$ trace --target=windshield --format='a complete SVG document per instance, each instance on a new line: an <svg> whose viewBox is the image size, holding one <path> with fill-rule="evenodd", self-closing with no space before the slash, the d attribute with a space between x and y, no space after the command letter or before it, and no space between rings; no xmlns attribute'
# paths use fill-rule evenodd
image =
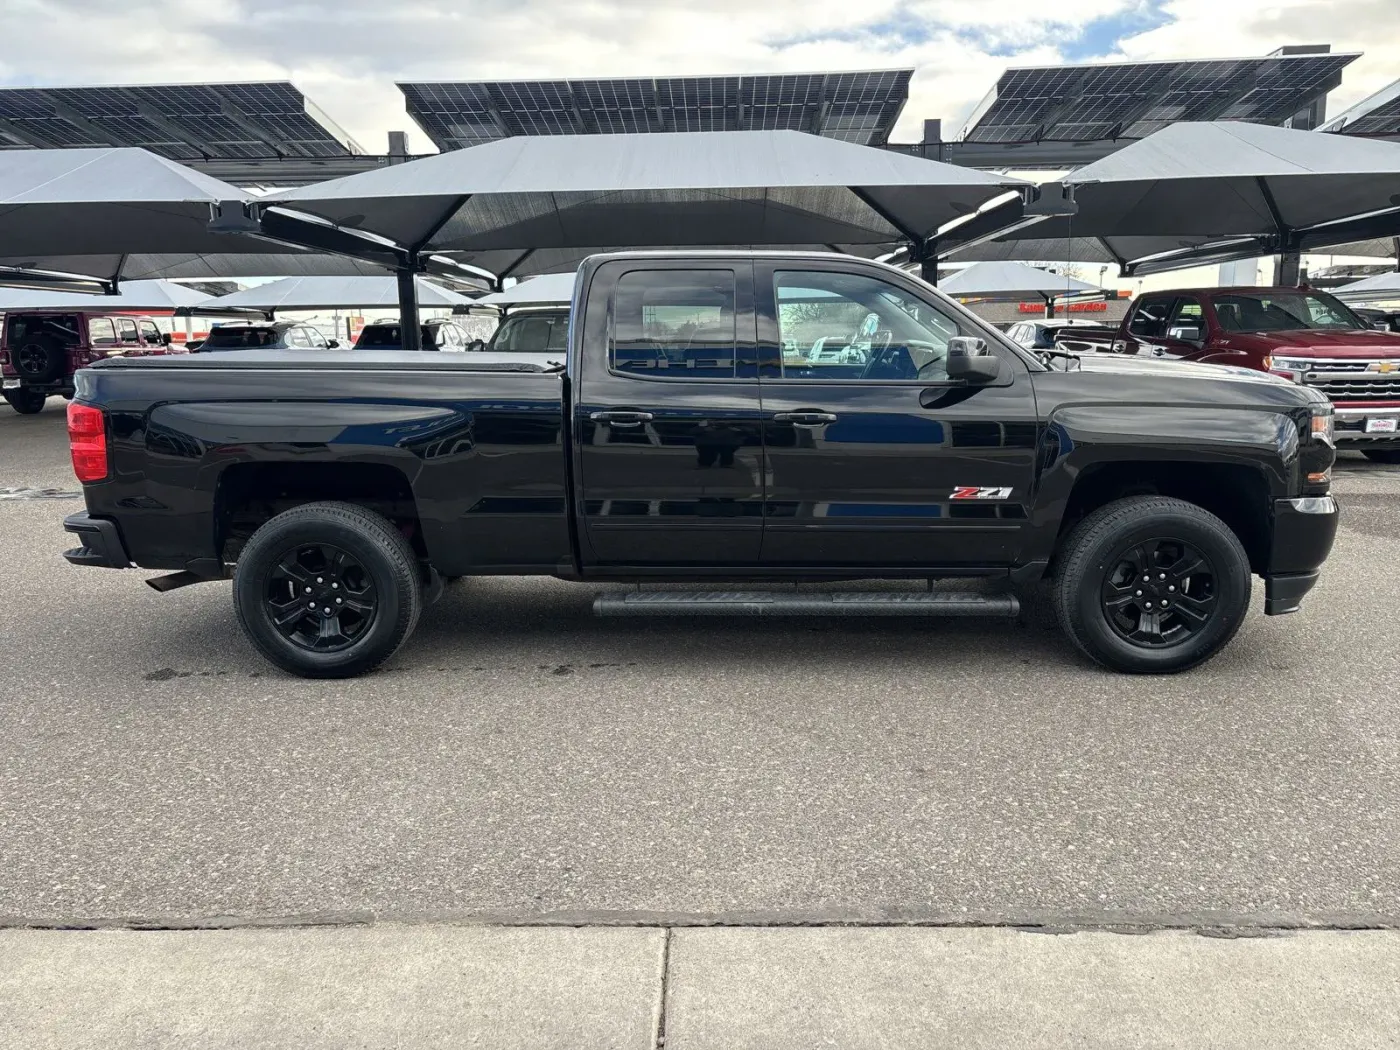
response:
<svg viewBox="0 0 1400 1050"><path fill-rule="evenodd" d="M1226 332L1262 332L1317 329L1336 330L1364 329L1369 327L1343 304L1331 296L1314 292L1282 291L1281 292L1235 293L1216 295L1213 300L1220 327Z"/></svg>
<svg viewBox="0 0 1400 1050"><path fill-rule="evenodd" d="M491 351L537 353L554 352L563 353L567 351L568 320L567 310L556 313L529 313L517 314L507 318L495 332L488 347Z"/></svg>

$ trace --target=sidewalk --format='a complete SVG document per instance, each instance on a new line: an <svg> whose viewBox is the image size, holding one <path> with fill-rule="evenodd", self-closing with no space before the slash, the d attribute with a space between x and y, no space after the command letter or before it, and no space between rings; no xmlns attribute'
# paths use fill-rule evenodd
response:
<svg viewBox="0 0 1400 1050"><path fill-rule="evenodd" d="M146 932L0 931L0 1046L20 1048L144 1048L541 1047L655 1050L663 1024L666 1050L833 1047L1161 1047L1296 1048L1400 1046L1400 932L1314 932L1224 940L1185 932L1041 934L1004 929L835 928L546 928L387 925L367 927Z"/></svg>

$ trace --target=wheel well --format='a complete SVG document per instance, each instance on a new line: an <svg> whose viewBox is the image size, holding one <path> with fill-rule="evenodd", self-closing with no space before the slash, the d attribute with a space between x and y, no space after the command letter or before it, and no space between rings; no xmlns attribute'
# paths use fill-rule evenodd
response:
<svg viewBox="0 0 1400 1050"><path fill-rule="evenodd" d="M1271 525L1269 488L1261 470L1243 465L1186 462L1106 463L1088 469L1079 476L1071 493L1060 528L1061 538L1090 512L1114 500L1137 495L1162 495L1187 501L1215 514L1237 535L1249 558L1251 570L1258 573L1267 566Z"/></svg>
<svg viewBox="0 0 1400 1050"><path fill-rule="evenodd" d="M240 550L256 529L274 516L297 506L328 499L355 504L376 512L393 521L409 541L420 558L426 558L420 520L411 486L405 474L392 466L367 463L295 464L234 464L221 474L214 500L217 544L226 563L236 561Z"/></svg>

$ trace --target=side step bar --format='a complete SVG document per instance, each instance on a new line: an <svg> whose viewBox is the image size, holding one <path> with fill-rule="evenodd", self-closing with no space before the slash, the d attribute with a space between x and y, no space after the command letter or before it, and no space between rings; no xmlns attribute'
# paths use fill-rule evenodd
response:
<svg viewBox="0 0 1400 1050"><path fill-rule="evenodd" d="M621 616L671 617L676 616L920 616L1016 618L1020 604L1014 595L989 595L942 592L825 592L712 592L650 591L600 594L594 601L594 615L610 617Z"/></svg>

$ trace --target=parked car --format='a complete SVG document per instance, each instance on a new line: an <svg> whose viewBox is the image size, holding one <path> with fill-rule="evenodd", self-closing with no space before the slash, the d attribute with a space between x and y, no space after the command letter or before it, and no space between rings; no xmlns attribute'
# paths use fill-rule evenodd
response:
<svg viewBox="0 0 1400 1050"><path fill-rule="evenodd" d="M435 319L424 322L419 326L422 350L446 350L459 351L466 350L471 341L464 330L454 321L443 319ZM399 321L377 321L364 327L355 343L355 349L399 349L402 345L402 331Z"/></svg>
<svg viewBox="0 0 1400 1050"><path fill-rule="evenodd" d="M370 670L396 652L445 577L544 573L581 581L676 582L702 588L601 594L594 608L604 615L1017 615L1015 589L1052 576L1057 619L1083 653L1119 672L1173 672L1202 662L1231 640L1251 603L1250 573L1264 577L1266 615L1294 612L1317 579L1338 525L1330 487L1332 407L1319 392L1266 374L1145 359L1125 367L1112 354L1072 360L1028 353L929 285L882 264L827 253L668 253L594 255L580 268L567 365L551 354L259 353L103 362L82 372L69 420L72 455L87 507L63 523L82 543L65 555L72 564L171 570L156 590L232 576L236 614L249 640L275 665L308 677L342 677ZM711 582L973 577L1001 580L999 593L714 591ZM804 332L826 331L839 312L861 360L812 358ZM829 307L812 326L810 304L819 297Z"/></svg>
<svg viewBox="0 0 1400 1050"><path fill-rule="evenodd" d="M6 401L17 411L28 415L41 411L49 395L73 396L75 371L108 356L184 353L183 348L172 346L170 335L161 332L151 317L90 311L39 310L6 313L0 347L0 388Z"/></svg>
<svg viewBox="0 0 1400 1050"><path fill-rule="evenodd" d="M338 340L328 338L316 327L304 322L234 322L215 325L204 340L191 352L200 353L256 349L334 349L340 346Z"/></svg>
<svg viewBox="0 0 1400 1050"><path fill-rule="evenodd" d="M1400 311L1383 309L1374 307L1352 306L1353 311L1373 328L1381 331L1400 332Z"/></svg>
<svg viewBox="0 0 1400 1050"><path fill-rule="evenodd" d="M1233 365L1273 373L1323 392L1336 407L1336 440L1339 447L1356 449L1377 462L1400 463L1400 335L1376 330L1347 306L1328 293L1302 288L1226 288L1153 292L1135 298L1119 328L1080 327L1057 334L1057 345L1065 349L1093 349L1184 361Z"/></svg>
<svg viewBox="0 0 1400 1050"><path fill-rule="evenodd" d="M1056 339L1061 333L1065 333L1066 337L1072 337L1073 333L1065 331L1070 328L1089 327L1098 327L1084 320L1047 318L1013 323L1006 329L1007 337L1019 345L1031 350L1050 349L1056 347Z"/></svg>
<svg viewBox="0 0 1400 1050"><path fill-rule="evenodd" d="M474 340L468 349L496 352L561 354L567 353L569 316L570 310L566 307L549 306L545 307L521 307L506 316L488 341Z"/></svg>

